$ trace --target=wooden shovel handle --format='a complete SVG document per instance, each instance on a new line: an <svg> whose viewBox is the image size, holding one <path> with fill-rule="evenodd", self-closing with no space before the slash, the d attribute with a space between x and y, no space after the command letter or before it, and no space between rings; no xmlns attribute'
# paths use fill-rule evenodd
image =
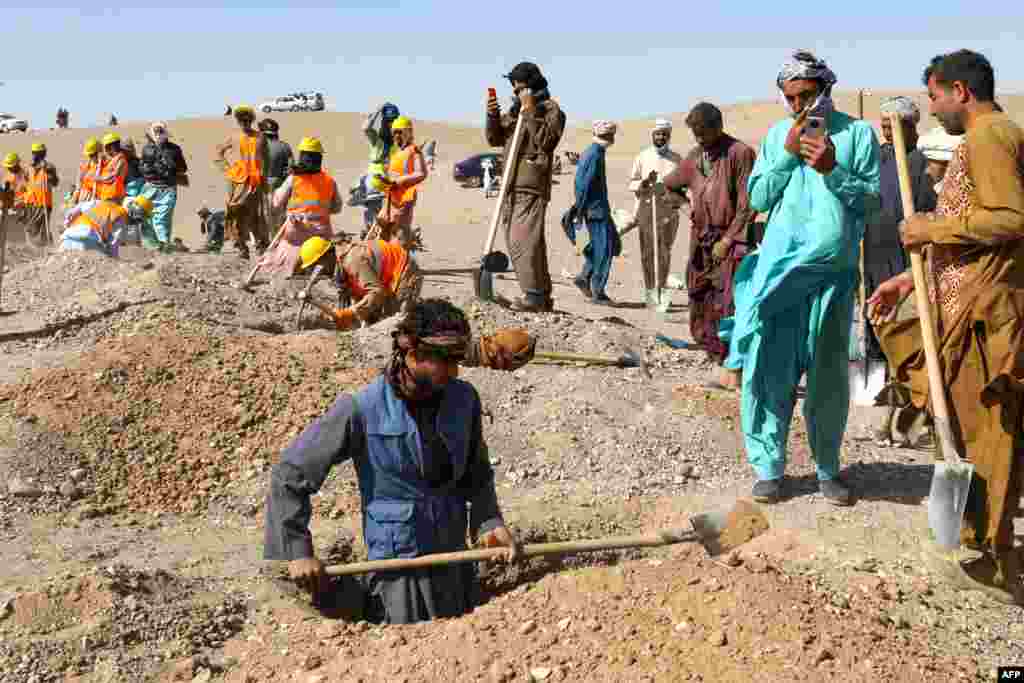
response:
<svg viewBox="0 0 1024 683"><path fill-rule="evenodd" d="M492 216L491 225L481 259L485 259L493 250L503 205L516 168L524 125L524 113L520 111L513 134L512 142L509 149L508 157L505 161L499 193Z"/></svg>
<svg viewBox="0 0 1024 683"><path fill-rule="evenodd" d="M919 245L909 249L914 285L914 293L919 317L928 377L933 419L944 457L948 458L955 464L959 464L961 460L951 428L950 417L936 337L936 329L928 296L923 257ZM893 113L890 117L903 211L906 220L915 213L907 155L900 116Z"/></svg>
<svg viewBox="0 0 1024 683"><path fill-rule="evenodd" d="M620 537L609 537L600 539L525 545L520 550L520 557L526 558L550 555L558 555L644 547L654 547L687 542L697 542L701 539L694 531L668 530L660 533ZM497 547L426 555L414 558L381 560L330 566L325 569L328 576L343 576L375 572L398 571L443 565L482 561L492 561L507 555L507 548Z"/></svg>

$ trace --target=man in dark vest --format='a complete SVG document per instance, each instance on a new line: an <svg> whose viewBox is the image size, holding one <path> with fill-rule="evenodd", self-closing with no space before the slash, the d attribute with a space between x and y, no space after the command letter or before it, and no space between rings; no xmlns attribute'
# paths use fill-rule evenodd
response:
<svg viewBox="0 0 1024 683"><path fill-rule="evenodd" d="M405 558L466 549L467 531L484 546L507 546L510 561L519 555L516 540L503 521L496 495L493 472L482 433L481 401L473 386L457 378L459 363L467 353L471 338L469 323L461 310L441 299L427 299L415 305L393 333L393 354L381 376L355 395L342 395L324 415L307 427L285 451L272 473L266 508L265 560L289 560L289 576L316 596L327 590L324 565L315 555L309 524L311 513L310 496L319 490L334 465L352 459L360 487L364 539L370 560ZM478 586L473 563L370 575L365 583L368 617L394 624L458 616L470 611L477 602Z"/></svg>

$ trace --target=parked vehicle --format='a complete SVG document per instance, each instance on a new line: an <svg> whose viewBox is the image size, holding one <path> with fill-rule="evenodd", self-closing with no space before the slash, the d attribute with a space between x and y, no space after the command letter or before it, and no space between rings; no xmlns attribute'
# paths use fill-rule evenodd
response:
<svg viewBox="0 0 1024 683"><path fill-rule="evenodd" d="M453 165L453 179L464 187L479 188L483 186L484 176L483 164L485 159L489 159L493 165L492 172L496 177L500 177L503 171L503 154L498 152L491 152L474 155Z"/></svg>
<svg viewBox="0 0 1024 683"><path fill-rule="evenodd" d="M8 133L16 131L27 132L28 130L28 120L18 118L13 115L4 113L0 113L0 133Z"/></svg>
<svg viewBox="0 0 1024 683"><path fill-rule="evenodd" d="M322 93L316 92L292 93L291 94L269 100L260 104L259 109L265 113L289 111L293 112L304 111L322 111L325 107Z"/></svg>

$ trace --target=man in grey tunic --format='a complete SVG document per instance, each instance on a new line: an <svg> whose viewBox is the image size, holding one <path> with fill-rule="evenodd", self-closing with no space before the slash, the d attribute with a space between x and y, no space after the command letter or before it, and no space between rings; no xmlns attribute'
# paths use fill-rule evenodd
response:
<svg viewBox="0 0 1024 683"><path fill-rule="evenodd" d="M464 313L445 300L430 299L417 303L393 333L393 354L381 376L357 394L341 396L323 416L307 427L285 451L272 473L266 508L265 560L289 560L289 575L316 597L327 588L323 562L316 558L309 526L311 511L310 496L319 490L333 466L351 458L355 467L361 495L364 539L370 560L404 558L466 549L467 531L484 546L507 546L509 561L520 553L515 539L504 523L496 496L493 472L482 433L481 401L473 386L455 378L470 343L470 328ZM392 624L463 615L478 602L478 585L473 564L461 564L370 575L365 585L370 615Z"/></svg>

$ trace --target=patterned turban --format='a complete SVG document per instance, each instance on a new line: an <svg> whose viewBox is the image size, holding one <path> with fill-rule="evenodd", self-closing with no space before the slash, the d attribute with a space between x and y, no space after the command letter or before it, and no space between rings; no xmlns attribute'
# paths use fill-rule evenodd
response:
<svg viewBox="0 0 1024 683"><path fill-rule="evenodd" d="M819 59L812 53L806 50L799 50L794 52L790 60L783 65L777 77L777 86L781 89L784 83L795 80L821 80L824 84L824 90L826 94L830 93L832 87L837 81L836 76L823 60Z"/></svg>
<svg viewBox="0 0 1024 683"><path fill-rule="evenodd" d="M886 99L881 103L880 110L883 115L898 114L902 120L913 122L914 126L920 122L921 114L918 105L910 98L903 96L897 96Z"/></svg>
<svg viewBox="0 0 1024 683"><path fill-rule="evenodd" d="M605 120L598 120L594 122L592 127L593 133L596 137L609 137L614 135L617 130L617 125L613 122Z"/></svg>

